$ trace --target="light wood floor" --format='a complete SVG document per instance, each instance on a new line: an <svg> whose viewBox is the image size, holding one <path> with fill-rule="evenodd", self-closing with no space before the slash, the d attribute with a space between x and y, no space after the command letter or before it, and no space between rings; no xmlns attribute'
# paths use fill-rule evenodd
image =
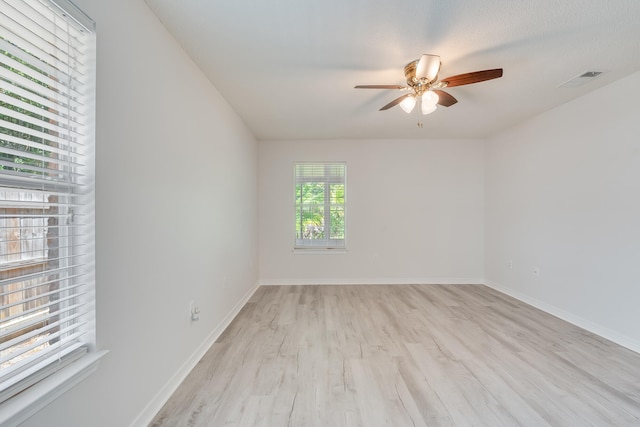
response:
<svg viewBox="0 0 640 427"><path fill-rule="evenodd" d="M155 418L152 426L448 426L640 426L640 354L635 353L481 285L408 285L404 286L299 286L261 287Z"/></svg>

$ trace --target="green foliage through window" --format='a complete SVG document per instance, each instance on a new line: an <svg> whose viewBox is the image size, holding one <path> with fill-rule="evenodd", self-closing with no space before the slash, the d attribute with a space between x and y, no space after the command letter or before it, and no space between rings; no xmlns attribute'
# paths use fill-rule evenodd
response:
<svg viewBox="0 0 640 427"><path fill-rule="evenodd" d="M0 144L14 154L4 152L0 157L0 170L9 170L35 174L39 172L34 168L30 168L26 166L34 166L38 168L46 168L45 158L51 156L51 152L44 149L47 145L57 148L56 144L30 133L26 133L17 129L30 129L37 133L52 134L52 132L37 123L46 122L52 123L48 118L37 112L41 110L46 111L47 107L33 100L12 92L0 86ZM43 72L7 51L0 49L0 55L4 56L6 60L0 61L0 66L11 72L18 79L25 79L52 90L52 88L32 76L17 69L8 64L13 63L15 67L24 66L36 71L35 75ZM20 87L24 92L34 92L28 88ZM16 82L7 81L9 88ZM3 76L0 80L4 80L8 78ZM0 40L6 41L1 36Z"/></svg>
<svg viewBox="0 0 640 427"><path fill-rule="evenodd" d="M345 181L346 167L345 163L318 164L300 163L295 165L295 218L296 246L311 246L344 247L345 231Z"/></svg>

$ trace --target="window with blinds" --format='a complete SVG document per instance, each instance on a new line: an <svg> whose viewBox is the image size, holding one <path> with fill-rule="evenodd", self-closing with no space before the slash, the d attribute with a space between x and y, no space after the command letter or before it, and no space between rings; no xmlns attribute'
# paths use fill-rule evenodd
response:
<svg viewBox="0 0 640 427"><path fill-rule="evenodd" d="M82 356L93 343L94 327L93 285L94 281L93 190L94 139L93 135L95 38L93 22L65 0L0 0L0 378L0 402L4 401Z"/></svg>
<svg viewBox="0 0 640 427"><path fill-rule="evenodd" d="M346 163L340 162L338 163L295 163L294 168L295 208L295 248L345 249L346 220L345 216L346 188Z"/></svg>

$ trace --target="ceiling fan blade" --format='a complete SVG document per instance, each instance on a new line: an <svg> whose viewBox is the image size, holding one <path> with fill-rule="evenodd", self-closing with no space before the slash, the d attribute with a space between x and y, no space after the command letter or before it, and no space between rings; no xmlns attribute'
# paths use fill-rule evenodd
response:
<svg viewBox="0 0 640 427"><path fill-rule="evenodd" d="M451 87L464 85L476 83L497 78L502 77L503 73L503 68L493 69L473 72L452 76L447 78L441 79L441 82L446 83L446 87Z"/></svg>
<svg viewBox="0 0 640 427"><path fill-rule="evenodd" d="M380 111L386 110L391 108L397 105L401 102L406 98L412 96L412 94L406 94L402 96L395 99L381 108L380 107Z"/></svg>
<svg viewBox="0 0 640 427"><path fill-rule="evenodd" d="M417 79L426 78L430 82L434 80L437 76L441 65L440 61L440 57L437 55L423 54L419 60L416 68L415 75Z"/></svg>
<svg viewBox="0 0 640 427"><path fill-rule="evenodd" d="M364 89L405 89L406 87L407 86L395 85L358 85L353 88Z"/></svg>
<svg viewBox="0 0 640 427"><path fill-rule="evenodd" d="M444 106L444 107L448 107L458 102L457 99L448 93L441 90L431 90L434 92L438 95L439 99L438 104Z"/></svg>

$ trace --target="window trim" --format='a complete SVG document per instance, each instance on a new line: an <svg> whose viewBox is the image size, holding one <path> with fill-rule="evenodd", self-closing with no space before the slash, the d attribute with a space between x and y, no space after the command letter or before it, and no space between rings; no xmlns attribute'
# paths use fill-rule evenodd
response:
<svg viewBox="0 0 640 427"><path fill-rule="evenodd" d="M22 423L96 371L100 360L109 352L104 350L96 352L89 352L76 361L55 373L46 377L30 388L13 397L2 404L0 414L0 426L17 426Z"/></svg>

